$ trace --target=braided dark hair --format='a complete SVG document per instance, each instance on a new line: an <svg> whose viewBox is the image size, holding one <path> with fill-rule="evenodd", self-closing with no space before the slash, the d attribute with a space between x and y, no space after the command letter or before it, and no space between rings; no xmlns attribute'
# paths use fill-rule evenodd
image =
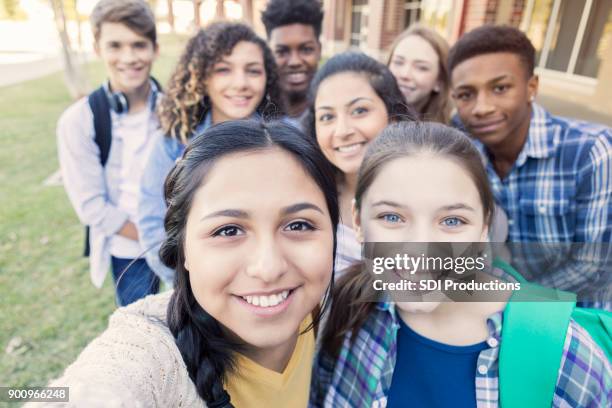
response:
<svg viewBox="0 0 612 408"><path fill-rule="evenodd" d="M160 259L169 267L176 270L175 287L167 311L167 321L185 363L191 379L195 385L198 393L208 406L213 408L232 407L229 396L223 387L227 374L235 369L234 353L245 347L226 336L220 323L204 310L195 299L191 286L188 272L185 267L185 230L188 216L194 196L207 172L214 166L215 161L230 153L280 148L295 158L324 194L333 228L333 254L336 249L336 229L339 217L338 203L333 171L316 145L297 129L281 122L264 123L256 120L240 120L225 122L212 126L192 140L183 157L170 172L165 184L165 200L168 208L165 219L166 239L160 248ZM316 325L327 305L333 282L333 269L332 280L325 295L323 307L315 315L310 329Z"/></svg>

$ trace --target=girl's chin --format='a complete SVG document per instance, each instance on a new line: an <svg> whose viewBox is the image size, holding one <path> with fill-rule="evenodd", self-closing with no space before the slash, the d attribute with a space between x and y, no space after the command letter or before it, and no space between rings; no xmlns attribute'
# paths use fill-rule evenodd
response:
<svg viewBox="0 0 612 408"><path fill-rule="evenodd" d="M423 301L421 302L397 302L396 307L401 310L408 313L430 313L434 311L442 302L436 301Z"/></svg>

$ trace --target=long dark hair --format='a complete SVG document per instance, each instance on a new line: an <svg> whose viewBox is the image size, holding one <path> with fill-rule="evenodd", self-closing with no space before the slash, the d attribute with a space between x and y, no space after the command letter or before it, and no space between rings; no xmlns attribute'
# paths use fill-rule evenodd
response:
<svg viewBox="0 0 612 408"><path fill-rule="evenodd" d="M205 81L209 76L214 65L224 56L229 55L238 43L244 41L253 43L259 46L263 53L264 67L266 74L266 83L265 94L256 110L263 118L272 119L281 115L283 111L278 80L276 64L271 51L264 40L259 37L251 28L241 23L215 22L200 30L189 40L169 81L158 110L161 125L166 135L177 139L185 144L205 115L211 107L206 88Z"/></svg>
<svg viewBox="0 0 612 408"><path fill-rule="evenodd" d="M332 222L334 254L336 249L336 229L339 217L337 194L332 170L316 145L292 126L279 122L265 123L253 120L240 120L221 123L213 126L194 138L185 151L183 158L173 168L165 182L165 200L168 208L165 219L166 239L160 248L160 258L165 265L176 270L175 287L167 311L168 326L174 336L190 376L200 396L209 406L230 407L229 398L223 384L229 371L235 368L234 352L240 350L242 345L232 341L225 335L221 325L199 305L194 296L187 271L184 266L185 230L188 215L194 195L204 178L217 160L231 153L259 150L281 149L294 157L323 192ZM333 288L331 282L323 300L323 307L314 315L312 327L317 324L328 302L328 298Z"/></svg>
<svg viewBox="0 0 612 408"><path fill-rule="evenodd" d="M469 138L456 129L435 122L399 122L388 125L369 147L365 155L359 171L355 199L355 209L360 212L364 196L385 165L396 159L415 155L424 152L444 157L454 161L464 168L472 179L478 191L483 208L485 225L490 225L494 208L494 199L480 155ZM350 332L352 341L375 305L371 300L376 298L371 282L371 275L363 271L363 266L360 262L349 268L337 282L333 291L333 302L330 315L322 335L323 349L332 356L337 356L345 335ZM406 175L406 177L420 177L420 175Z"/></svg>
<svg viewBox="0 0 612 408"><path fill-rule="evenodd" d="M305 134L316 140L314 106L319 87L324 80L334 75L347 72L357 73L365 76L373 90L384 102L390 122L402 120L417 120L416 111L407 105L394 77L388 67L363 53L359 52L345 52L336 55L329 59L317 72L310 86L308 100L308 109L302 123ZM351 85L347 84L347 91Z"/></svg>

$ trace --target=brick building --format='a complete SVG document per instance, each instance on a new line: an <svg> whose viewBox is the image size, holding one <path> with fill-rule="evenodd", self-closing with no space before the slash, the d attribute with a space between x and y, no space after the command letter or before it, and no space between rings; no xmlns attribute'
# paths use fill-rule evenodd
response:
<svg viewBox="0 0 612 408"><path fill-rule="evenodd" d="M612 89L612 1L608 0L323 0L325 16L322 38L324 45L324 53L328 55L351 48L357 48L379 59L384 59L392 42L397 35L411 24L418 21L436 29L452 44L462 34L486 23L508 24L525 31L537 49L537 72L540 76L542 92L555 93L566 96L571 93L573 101L583 104L593 110L612 114L612 99L608 96Z"/></svg>

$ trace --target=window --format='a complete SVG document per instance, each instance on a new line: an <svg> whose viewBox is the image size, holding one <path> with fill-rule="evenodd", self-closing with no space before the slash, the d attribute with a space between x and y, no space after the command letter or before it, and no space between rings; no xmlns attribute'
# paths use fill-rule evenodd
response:
<svg viewBox="0 0 612 408"><path fill-rule="evenodd" d="M405 29L412 25L420 21L421 13L421 0L406 0L404 5L405 15Z"/></svg>

